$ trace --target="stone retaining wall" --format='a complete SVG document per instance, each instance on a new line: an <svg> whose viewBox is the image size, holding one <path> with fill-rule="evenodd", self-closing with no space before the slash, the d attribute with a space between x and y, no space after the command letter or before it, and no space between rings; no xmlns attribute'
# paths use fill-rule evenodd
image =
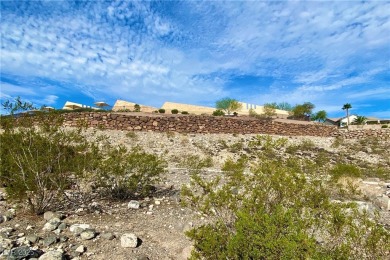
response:
<svg viewBox="0 0 390 260"><path fill-rule="evenodd" d="M346 139L360 139L364 138L371 137L379 138L383 140L390 140L390 129L369 129L351 130L341 129L339 130L333 134L334 137L338 137Z"/></svg>
<svg viewBox="0 0 390 260"><path fill-rule="evenodd" d="M100 113L72 113L64 114L65 122L64 124L68 126L76 126L80 124L90 127L106 129L113 129L133 131L146 131L169 132L169 131L183 133L226 133L249 134L266 134L290 136L311 136L334 137L339 137L347 139L371 137L375 137L383 139L390 139L390 129L351 130L347 132L345 129L339 130L337 127L318 124L299 124L279 122L268 120L261 120L249 118L235 118L207 116L181 115L171 116L153 115L149 116L145 115L132 115L98 112Z"/></svg>
<svg viewBox="0 0 390 260"><path fill-rule="evenodd" d="M337 128L333 126L328 126L317 124L294 124L279 122L268 120L261 120L249 118L242 119L237 118L206 116L183 115L171 116L166 116L150 115L152 116L140 115L142 116L98 112L100 113L72 113L64 114L65 120L65 125L70 126L76 126L80 124L90 127L94 127L108 129L114 129L134 131L150 131L167 132L169 131L183 133L226 133L249 134L269 134L293 136L332 136L337 132Z"/></svg>

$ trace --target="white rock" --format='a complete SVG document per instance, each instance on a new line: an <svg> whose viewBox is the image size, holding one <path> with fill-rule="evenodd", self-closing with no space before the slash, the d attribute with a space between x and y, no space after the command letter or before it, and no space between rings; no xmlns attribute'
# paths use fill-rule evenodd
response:
<svg viewBox="0 0 390 260"><path fill-rule="evenodd" d="M136 235L132 233L126 233L121 236L121 246L126 248L131 247L129 248L133 248L137 247L138 241L138 239Z"/></svg>
<svg viewBox="0 0 390 260"><path fill-rule="evenodd" d="M87 229L83 231L80 234L81 239L84 240L88 240L93 239L96 235L96 231L93 229Z"/></svg>
<svg viewBox="0 0 390 260"><path fill-rule="evenodd" d="M46 253L39 257L39 260L63 260L63 253L62 253L58 251L50 251Z"/></svg>
<svg viewBox="0 0 390 260"><path fill-rule="evenodd" d="M139 202L135 200L131 200L128 204L128 208L131 209L139 209L140 205L140 204Z"/></svg>
<svg viewBox="0 0 390 260"><path fill-rule="evenodd" d="M88 224L75 224L70 226L70 231L76 235L78 235L82 232L87 229L89 229L92 227Z"/></svg>
<svg viewBox="0 0 390 260"><path fill-rule="evenodd" d="M84 245L79 245L81 246L77 247L75 251L79 253L83 253L85 250L85 249Z"/></svg>

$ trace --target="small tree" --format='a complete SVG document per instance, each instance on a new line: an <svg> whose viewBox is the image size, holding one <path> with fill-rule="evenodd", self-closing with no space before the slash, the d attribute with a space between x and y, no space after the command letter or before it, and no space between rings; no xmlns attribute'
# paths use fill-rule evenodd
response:
<svg viewBox="0 0 390 260"><path fill-rule="evenodd" d="M165 109L162 109L162 108L157 111L160 113L165 113Z"/></svg>
<svg viewBox="0 0 390 260"><path fill-rule="evenodd" d="M134 112L140 112L141 110L141 108L139 104L135 104L134 107Z"/></svg>
<svg viewBox="0 0 390 260"><path fill-rule="evenodd" d="M295 106L292 110L290 114L295 118L297 119L304 120L307 118L310 118L312 111L315 107L315 105L310 102L305 102L305 103L298 105Z"/></svg>
<svg viewBox="0 0 390 260"><path fill-rule="evenodd" d="M347 129L349 129L349 123L350 125L349 116L349 109L353 108L351 107L353 106L349 103L347 103L343 105L342 109L345 110L346 110L347 120Z"/></svg>
<svg viewBox="0 0 390 260"><path fill-rule="evenodd" d="M177 114L180 112L176 109L172 109L171 112L173 114Z"/></svg>
<svg viewBox="0 0 390 260"><path fill-rule="evenodd" d="M321 123L325 122L326 118L327 118L327 114L325 110L321 110L319 111L315 114L312 116L312 120L314 121L323 122Z"/></svg>
<svg viewBox="0 0 390 260"><path fill-rule="evenodd" d="M276 116L276 104L272 104L266 103L263 108L264 114L267 118L273 118L271 117Z"/></svg>
<svg viewBox="0 0 390 260"><path fill-rule="evenodd" d="M229 115L231 114L231 112L237 111L241 109L242 109L242 104L237 101L237 100L230 98L225 98L218 100L216 103L216 107L218 110L222 110Z"/></svg>

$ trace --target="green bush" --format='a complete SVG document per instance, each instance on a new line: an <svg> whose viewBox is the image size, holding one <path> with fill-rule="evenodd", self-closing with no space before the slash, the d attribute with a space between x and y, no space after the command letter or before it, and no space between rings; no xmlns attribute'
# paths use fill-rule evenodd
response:
<svg viewBox="0 0 390 260"><path fill-rule="evenodd" d="M224 116L225 114L225 112L221 110L215 110L212 115L215 116Z"/></svg>
<svg viewBox="0 0 390 260"><path fill-rule="evenodd" d="M57 111L46 113L38 113L31 116L24 114L16 118L12 116L5 118L2 125L3 130L0 134L1 149L0 150L0 184L5 187L6 192L11 200L26 202L29 209L36 214L41 214L48 208L54 208L59 206L59 200L62 198L64 190L75 184L70 181L76 177L82 178L83 173L93 168L99 160L97 147L94 143L90 143L81 135L81 129L66 130L61 127L63 119ZM2 104L6 109L12 107L9 103ZM39 125L35 124L39 121Z"/></svg>
<svg viewBox="0 0 390 260"><path fill-rule="evenodd" d="M180 112L176 109L172 109L171 112L173 114L177 114Z"/></svg>
<svg viewBox="0 0 390 260"><path fill-rule="evenodd" d="M330 170L331 177L336 180L337 180L342 177L353 177L358 178L362 176L361 170L355 166L354 165L338 163Z"/></svg>
<svg viewBox="0 0 390 260"><path fill-rule="evenodd" d="M381 128L388 128L388 125L382 125Z"/></svg>
<svg viewBox="0 0 390 260"><path fill-rule="evenodd" d="M97 176L97 186L103 189L104 195L108 195L113 199L117 199L122 200L132 198L137 198L147 196L152 192L155 184L160 181L161 177L165 172L166 162L155 155L146 153L136 148L130 151L123 147L108 150L105 160L101 160L99 167L98 167L95 172Z"/></svg>
<svg viewBox="0 0 390 260"><path fill-rule="evenodd" d="M131 139L137 139L137 137L138 137L136 133L132 131L130 131L126 133L126 137L127 137Z"/></svg>
<svg viewBox="0 0 390 260"><path fill-rule="evenodd" d="M135 104L134 107L134 112L140 112L141 110L141 106L139 104Z"/></svg>
<svg viewBox="0 0 390 260"><path fill-rule="evenodd" d="M160 113L165 113L165 109L162 109L162 108L157 111Z"/></svg>
<svg viewBox="0 0 390 260"><path fill-rule="evenodd" d="M189 115L187 114L190 114L186 111L182 111L181 114Z"/></svg>
<svg viewBox="0 0 390 260"><path fill-rule="evenodd" d="M320 181L308 180L299 168L291 168L275 160L263 160L257 164L251 163L250 173L245 158L236 162L229 160L222 169L226 172L223 182L219 177L207 181L196 174L192 176L191 185L183 186L182 191L182 202L200 213L208 216L208 222L185 233L194 243L194 249L190 259L365 259L367 255L372 259L387 259L390 255L388 248L390 241L390 235L382 226L369 219L367 215L356 210L355 204L332 203L329 194Z"/></svg>

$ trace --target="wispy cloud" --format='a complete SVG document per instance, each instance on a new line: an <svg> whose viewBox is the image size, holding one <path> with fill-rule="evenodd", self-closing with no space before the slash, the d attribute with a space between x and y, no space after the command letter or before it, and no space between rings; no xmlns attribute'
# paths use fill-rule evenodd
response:
<svg viewBox="0 0 390 260"><path fill-rule="evenodd" d="M322 107L337 107L346 97L351 102L358 102L365 96L375 100L387 95L388 81L390 77L390 15L386 10L390 10L390 3L385 1L362 2L358 1L263 2L253 1L224 2L214 1L205 3L194 1L179 2L88 1L84 2L70 1L1 1L1 73L9 78L31 78L30 81L18 82L13 89L8 81L2 81L1 96L13 96L16 92L33 97L35 92L39 90L43 97L50 97L45 102L52 104L61 101L63 96L71 97L71 93L79 92L95 100L123 98L158 106L165 100L202 104L209 104L222 97L235 94L244 100L259 103L274 101L287 101L293 103L312 101ZM250 75L257 78L272 78L269 82L251 86L251 91L240 91L238 86L231 87L230 80L241 75ZM371 95L361 95L365 92Z"/></svg>

